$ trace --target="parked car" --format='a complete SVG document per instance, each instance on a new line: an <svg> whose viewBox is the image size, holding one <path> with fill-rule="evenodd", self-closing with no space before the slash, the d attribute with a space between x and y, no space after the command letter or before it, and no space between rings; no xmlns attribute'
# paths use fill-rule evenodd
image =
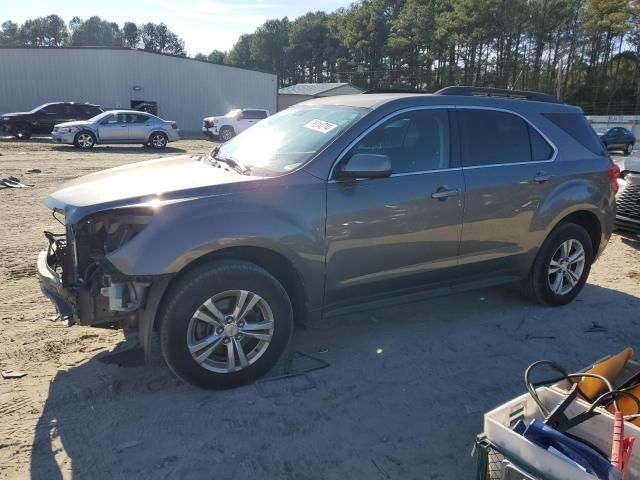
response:
<svg viewBox="0 0 640 480"><path fill-rule="evenodd" d="M242 132L253 125L270 116L269 110L261 109L236 109L230 111L224 116L216 116L204 118L202 130L205 135L218 138L225 142Z"/></svg>
<svg viewBox="0 0 640 480"><path fill-rule="evenodd" d="M172 371L185 380L204 387L221 388L251 381L267 372L284 352L295 323L306 323L332 314L343 313L516 280L533 300L550 307L568 304L582 291L592 264L607 243L612 231L619 172L579 108L561 104L544 95L522 93L523 99L489 97L495 90L454 88L431 95L368 94L330 97L297 104L259 123L203 157L183 155L115 168L73 180L47 198L46 206L64 215L66 235L49 238L50 246L37 257L42 291L53 301L61 315L85 325L132 321L138 325L142 344L149 349L151 333L158 329L163 356Z"/></svg>
<svg viewBox="0 0 640 480"><path fill-rule="evenodd" d="M620 173L618 181L619 189L617 194L616 227L622 230L640 232L640 158L636 157L630 157L619 160L617 163L620 169Z"/></svg>
<svg viewBox="0 0 640 480"><path fill-rule="evenodd" d="M53 141L57 143L72 144L79 148L88 149L97 144L120 143L138 143L158 149L164 149L169 142L179 140L179 132L176 122L168 121L148 113L131 110L114 110L102 113L86 121L65 122L55 125L51 133Z"/></svg>
<svg viewBox="0 0 640 480"><path fill-rule="evenodd" d="M57 124L63 122L79 120L85 120L93 117L103 112L99 106L86 103L62 102L55 102L42 105L28 112L21 112L7 113L0 115L0 128L16 138L24 140L28 139L35 133L43 134L51 132L52 128Z"/></svg>
<svg viewBox="0 0 640 480"><path fill-rule="evenodd" d="M622 150L625 155L629 155L632 153L636 140L635 135L627 129L622 127L616 127L603 131L600 138L609 151Z"/></svg>

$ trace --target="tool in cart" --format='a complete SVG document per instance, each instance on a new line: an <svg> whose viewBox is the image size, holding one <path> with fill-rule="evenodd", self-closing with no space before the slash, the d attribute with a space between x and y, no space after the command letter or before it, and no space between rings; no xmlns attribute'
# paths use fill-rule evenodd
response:
<svg viewBox="0 0 640 480"><path fill-rule="evenodd" d="M633 355L633 349L629 347L621 352L605 359L593 365L586 373L598 375L605 377L612 385L620 375L626 365ZM599 395L606 391L608 386L598 379L590 376L582 378L579 383L582 397L591 402Z"/></svg>
<svg viewBox="0 0 640 480"><path fill-rule="evenodd" d="M614 389L613 385L619 378L633 353L633 349L627 348L618 354L597 363L584 373L569 373L559 365L551 361L543 360L531 364L525 372L525 383L530 394L544 416L544 421L533 420L527 428L522 421L513 429L534 443L601 479L619 478L624 479L631 455L634 437L624 437L624 420L640 419L640 400L631 392L640 389L640 385L624 389ZM611 456L609 457L590 442L567 432L573 428L599 414L595 409L608 403L615 416L615 420ZM556 407L549 411L538 397L536 390L540 386L554 384L565 380L573 383L567 395ZM532 371L539 366L547 366L559 373L558 377L536 382L530 380ZM571 417L566 414L567 408L577 400L578 396L589 400L591 404L587 410ZM623 413L630 413L635 406L635 415L625 417ZM627 379L622 385L628 386L634 383Z"/></svg>
<svg viewBox="0 0 640 480"><path fill-rule="evenodd" d="M633 446L635 439L634 437L624 437L624 421L622 412L615 412L613 439L612 443L611 464L621 472L622 480L624 480L629 463Z"/></svg>

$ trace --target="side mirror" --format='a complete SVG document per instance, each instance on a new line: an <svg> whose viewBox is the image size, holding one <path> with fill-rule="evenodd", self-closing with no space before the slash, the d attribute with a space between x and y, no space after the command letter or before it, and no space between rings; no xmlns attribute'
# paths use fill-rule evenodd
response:
<svg viewBox="0 0 640 480"><path fill-rule="evenodd" d="M376 154L360 153L352 156L340 169L337 174L338 179L373 178L389 177L392 173L391 162L388 156L383 154Z"/></svg>

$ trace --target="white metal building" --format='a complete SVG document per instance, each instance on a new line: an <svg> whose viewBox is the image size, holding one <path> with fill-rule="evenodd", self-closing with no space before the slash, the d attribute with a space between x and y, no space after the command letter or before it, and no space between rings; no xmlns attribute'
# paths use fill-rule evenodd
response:
<svg viewBox="0 0 640 480"><path fill-rule="evenodd" d="M640 115L592 115L587 117L595 129L607 129L615 127L623 127L633 132L636 138L640 138Z"/></svg>
<svg viewBox="0 0 640 480"><path fill-rule="evenodd" d="M281 88L278 92L278 112L297 103L315 98L339 95L357 94L362 93L362 89L349 83L343 82L341 83L305 83L297 84L287 87Z"/></svg>
<svg viewBox="0 0 640 480"><path fill-rule="evenodd" d="M0 113L31 110L41 104L56 101L87 102L111 108L130 108L140 103L157 104L157 114L164 119L176 121L181 130L198 132L201 128L203 117L224 114L232 108L263 108L275 112L277 107L277 75L214 64L186 58L148 52L140 50L86 47L70 48L45 48L0 48Z"/></svg>

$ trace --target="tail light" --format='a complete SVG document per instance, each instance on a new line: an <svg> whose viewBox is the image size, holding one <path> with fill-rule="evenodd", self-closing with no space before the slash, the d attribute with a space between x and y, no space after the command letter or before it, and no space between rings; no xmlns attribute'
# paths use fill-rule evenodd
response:
<svg viewBox="0 0 640 480"><path fill-rule="evenodd" d="M178 128L176 123L172 123L172 124L171 126L173 130L174 128L174 130Z"/></svg>
<svg viewBox="0 0 640 480"><path fill-rule="evenodd" d="M615 163L611 163L608 168L607 173L611 186L613 193L617 193L619 188L618 181L620 174L620 169Z"/></svg>

